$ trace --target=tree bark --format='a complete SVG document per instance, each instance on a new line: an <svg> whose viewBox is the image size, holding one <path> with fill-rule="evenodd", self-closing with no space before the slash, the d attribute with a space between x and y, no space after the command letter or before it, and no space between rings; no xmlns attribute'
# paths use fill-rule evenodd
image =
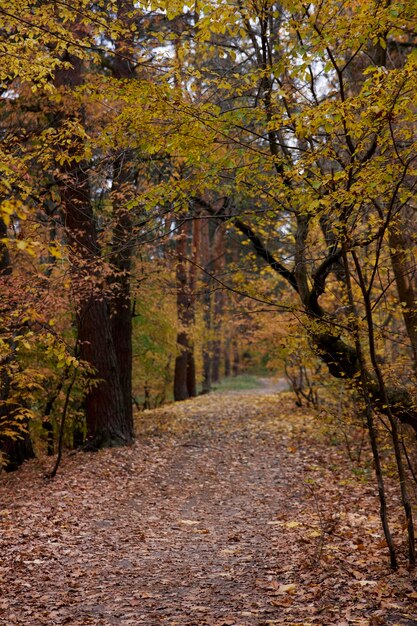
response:
<svg viewBox="0 0 417 626"><path fill-rule="evenodd" d="M98 242L95 218L91 203L87 164L73 160L63 168L60 189L66 234L70 252L75 299L80 359L88 363L93 371L95 379L94 384L87 394L85 403L87 432L86 449L97 449L101 447L130 444L133 439L133 424L131 416L131 394L126 398L129 382L121 379L120 364L124 367L123 359L130 356L124 342L126 336L119 336L115 329L128 320L125 295L126 285L119 283L122 272L112 280L117 280L120 289L113 304L122 302L122 310L115 310L115 325L112 320L105 280L102 275L101 251ZM67 59L71 64L71 69L59 69L56 74L56 87L69 85L73 88L83 85L82 60L68 54ZM83 147L75 136L72 150L82 152ZM82 111L76 110L70 114L75 118L82 116ZM60 119L65 119L68 114L62 110ZM117 336L119 343L115 344L113 335ZM118 347L122 350L118 358Z"/></svg>
<svg viewBox="0 0 417 626"><path fill-rule="evenodd" d="M203 285L203 294L202 299L205 334L203 341L203 374L202 393L210 393L212 386L211 372L212 370L212 343L211 339L212 327L212 291L211 264L210 229L210 223L208 219L204 219L202 223L201 244L201 264L204 270L202 279Z"/></svg>
<svg viewBox="0 0 417 626"><path fill-rule="evenodd" d="M88 196L88 181L84 173L80 170L71 173L72 184L64 187L61 192L68 242L71 248L73 265L84 265L83 274L74 276L76 285L78 279L85 280L86 272L90 270L93 283L89 292L77 301L77 321L80 358L92 367L96 381L86 398L87 448L98 448L108 446L130 444L133 437L131 414L126 408L127 404L131 407L131 395L125 396L126 381L122 382L119 369L119 361L126 355L120 351L124 350L123 335L119 338L123 345L117 344L120 358L118 359L113 337L121 318L127 319L126 310L116 311L114 325L110 312L110 308L100 274L99 250L93 212ZM120 297L125 304L123 293Z"/></svg>
<svg viewBox="0 0 417 626"><path fill-rule="evenodd" d="M224 309L224 294L221 288L217 288L214 293L213 328L214 334L213 345L212 368L212 382L216 383L220 381L221 372L222 342L223 311ZM214 237L213 248L213 253L214 257L213 264L213 271L216 276L222 277L225 261L225 234L224 225L220 224L216 230Z"/></svg>
<svg viewBox="0 0 417 626"><path fill-rule="evenodd" d="M224 367L225 377L229 377L231 374L231 338L227 337L225 341L224 350Z"/></svg>
<svg viewBox="0 0 417 626"><path fill-rule="evenodd" d="M179 351L175 361L174 380L174 400L180 401L196 395L195 368L192 339L191 341L190 333L194 319L193 295L191 291L189 276L187 270L187 222L183 222L178 229L177 252L176 278L177 294L177 305L178 319L180 327L177 337L177 343Z"/></svg>
<svg viewBox="0 0 417 626"><path fill-rule="evenodd" d="M187 244L186 239L185 225L183 223L178 230L177 251L176 279L177 297L177 312L180 329L177 335L177 344L179 352L176 357L175 361L174 380L174 397L175 401L181 401L188 398L187 372L188 354L189 347L187 334L183 328L186 323L187 308L188 304L187 289L187 277L185 260Z"/></svg>
<svg viewBox="0 0 417 626"><path fill-rule="evenodd" d="M110 280L110 285L115 289L110 293L109 302L111 334L116 356L118 375L123 397L123 419L131 440L134 436L132 400L132 363L133 359L132 338L132 324L131 279L133 245L132 224L130 213L123 204L132 195L135 173L130 153L118 155L116 159L114 169L113 190L113 213L115 217L114 234L113 239L115 243L113 247L110 262L114 273Z"/></svg>
<svg viewBox="0 0 417 626"><path fill-rule="evenodd" d="M134 249L133 228L131 214L125 204L136 194L136 184L137 168L133 151L127 150L116 155L113 168L112 203L114 220L112 253L110 260L114 274L111 283L115 289L111 294L109 303L110 309L111 332L116 355L118 374L123 396L123 421L129 434L129 439L133 440L134 434L132 394L132 367L133 359L132 336L132 308L131 285L132 258ZM113 59L113 76L119 80L126 80L135 78L135 71L131 61L133 45L132 36L118 38L115 43L116 54ZM132 9L132 4L123 0L117 0L117 6L118 18L127 26L131 20L129 13Z"/></svg>
<svg viewBox="0 0 417 626"><path fill-rule="evenodd" d="M192 261L189 270L189 308L188 323L191 328L195 326L196 302L197 274L197 268L199 265L201 249L201 221L198 215L197 218L192 220L191 224L192 234ZM194 340L189 339L190 349L188 353L187 368L187 386L189 397L195 397L197 394L196 371L194 348Z"/></svg>
<svg viewBox="0 0 417 626"><path fill-rule="evenodd" d="M233 363L232 368L233 376L238 376L240 372L240 355L237 341L235 338L233 341Z"/></svg>

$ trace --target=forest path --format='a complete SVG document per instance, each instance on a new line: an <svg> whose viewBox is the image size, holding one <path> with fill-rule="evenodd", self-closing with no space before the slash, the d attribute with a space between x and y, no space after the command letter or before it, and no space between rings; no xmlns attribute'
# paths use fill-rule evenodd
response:
<svg viewBox="0 0 417 626"><path fill-rule="evenodd" d="M286 378L270 377L259 377L254 377L256 383L256 387L248 389L246 388L238 390L232 388L224 390L221 386L213 393L227 395L270 395L280 393L280 392L289 390L289 383ZM232 382L238 379L230 378L232 379L225 379Z"/></svg>
<svg viewBox="0 0 417 626"><path fill-rule="evenodd" d="M131 448L101 451L95 454L79 453L66 457L55 480L45 482L38 462L28 463L21 471L5 477L0 487L1 514L0 624L6 626L96 625L111 626L188 626L345 625L393 624L387 612L401 624L395 611L408 609L403 599L411 583L407 571L393 576L386 567L373 487L354 478L339 449L316 435L317 419L306 410L295 407L290 394L243 393L213 394L140 414L138 422L138 441Z"/></svg>

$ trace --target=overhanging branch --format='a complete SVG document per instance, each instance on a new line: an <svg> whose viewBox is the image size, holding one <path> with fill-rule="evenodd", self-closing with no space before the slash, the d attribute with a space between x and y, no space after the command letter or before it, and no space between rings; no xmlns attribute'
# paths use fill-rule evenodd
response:
<svg viewBox="0 0 417 626"><path fill-rule="evenodd" d="M225 199L224 204L220 209L217 209L202 199L198 198L193 198L194 202L204 208L212 216L224 222L229 221L244 235L249 239L257 255L261 258L276 272L287 281L294 290L299 294L299 291L294 272L286 267L279 261L275 257L256 233L253 228L239 218L234 216L228 215L224 212L227 204L227 199Z"/></svg>

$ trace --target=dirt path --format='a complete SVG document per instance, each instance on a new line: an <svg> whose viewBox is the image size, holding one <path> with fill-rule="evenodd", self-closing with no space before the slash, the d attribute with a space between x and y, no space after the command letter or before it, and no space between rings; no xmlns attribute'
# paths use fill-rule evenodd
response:
<svg viewBox="0 0 417 626"><path fill-rule="evenodd" d="M287 378L258 377L257 380L257 386L249 390L245 389L239 390L223 390L221 387L213 393L217 394L235 396L260 395L272 395L289 390L289 384Z"/></svg>
<svg viewBox="0 0 417 626"><path fill-rule="evenodd" d="M142 415L139 426L140 436L133 448L67 457L59 475L52 483L42 480L39 464L31 463L16 474L6 477L0 487L2 544L0 624L10 626L68 624L72 626L102 625L241 626L330 624L388 624L393 614L397 621L399 609L406 616L405 592L413 583L406 571L394 580L384 565L384 555L376 510L369 511L369 500L374 504L374 489L353 480L348 490L339 483L351 470L338 464L340 453L310 439L314 419L301 409L295 409L288 394L270 395L253 392L203 397ZM374 551L364 554L364 536Z"/></svg>

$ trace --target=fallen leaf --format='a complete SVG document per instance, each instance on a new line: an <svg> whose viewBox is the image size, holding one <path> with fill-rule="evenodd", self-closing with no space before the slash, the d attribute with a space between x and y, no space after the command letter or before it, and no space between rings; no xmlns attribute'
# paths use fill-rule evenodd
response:
<svg viewBox="0 0 417 626"><path fill-rule="evenodd" d="M292 583L290 584L283 584L279 586L278 591L280 593L287 593L291 594L294 593L296 589L296 585Z"/></svg>

